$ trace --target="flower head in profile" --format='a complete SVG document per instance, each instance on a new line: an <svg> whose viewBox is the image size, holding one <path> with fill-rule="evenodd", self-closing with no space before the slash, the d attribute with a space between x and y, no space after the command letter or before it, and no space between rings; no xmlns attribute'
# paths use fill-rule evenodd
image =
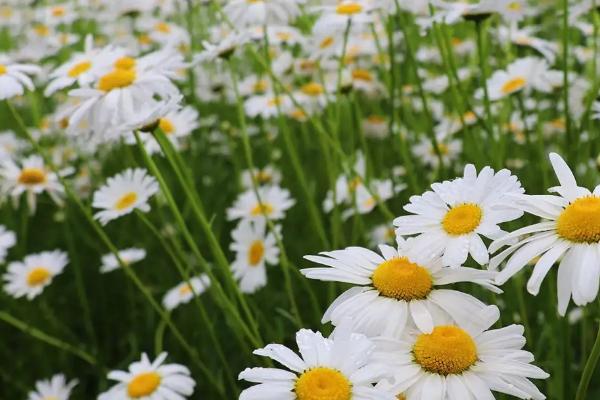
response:
<svg viewBox="0 0 600 400"><path fill-rule="evenodd" d="M7 229L4 225L0 225L0 264L4 263L5 261L8 250L13 247L16 243L16 237L15 233Z"/></svg>
<svg viewBox="0 0 600 400"><path fill-rule="evenodd" d="M196 382L191 378L189 368L179 364L164 364L168 354L164 351L152 362L146 354L142 353L141 360L130 364L128 371L111 371L108 375L108 379L119 381L116 385L99 396L97 400L132 400L143 399L162 400L183 399L192 395Z"/></svg>
<svg viewBox="0 0 600 400"><path fill-rule="evenodd" d="M210 279L206 274L202 274L192 278L187 281L183 281L168 291L163 298L162 303L165 308L170 311L182 304L188 303L196 296L198 296L206 291L210 286Z"/></svg>
<svg viewBox="0 0 600 400"><path fill-rule="evenodd" d="M538 294L543 280L556 262L560 262L557 273L558 310L561 315L565 316L571 297L576 305L582 306L595 300L598 294L600 279L600 184L591 191L578 185L572 172L563 159L556 153L550 153L550 160L560 185L550 188L551 195L522 195L513 197L514 206L521 210L542 218L541 222L516 230L492 243L490 251L495 252L505 245L511 245L491 259L490 268L495 269L507 259L508 260L496 278L497 284L502 284L519 271L529 262L538 257L527 285L527 290L534 295Z"/></svg>
<svg viewBox="0 0 600 400"><path fill-rule="evenodd" d="M146 257L146 252L144 249L136 248L130 248L118 251L119 257L124 264L128 266L142 260ZM117 258L114 254L110 253L109 254L103 255L101 260L102 264L100 267L100 272L105 273L113 271L119 268L120 264Z"/></svg>
<svg viewBox="0 0 600 400"><path fill-rule="evenodd" d="M128 214L137 209L143 212L148 212L150 209L149 200L158 190L158 184L155 178L148 174L146 170L137 168L138 169L129 169L108 179L105 185L100 188L94 193L92 207L103 209L93 216L105 225L112 220Z"/></svg>
<svg viewBox="0 0 600 400"><path fill-rule="evenodd" d="M32 75L40 73L41 71L40 67L29 64L18 64L14 62L2 55L0 55L0 100L9 99L18 96L23 95L25 88L29 90L34 90L34 83L28 75Z"/></svg>
<svg viewBox="0 0 600 400"><path fill-rule="evenodd" d="M74 387L78 384L78 380L73 380L68 383L64 374L56 374L49 379L37 381L35 384L35 390L28 393L28 400L68 400Z"/></svg>
<svg viewBox="0 0 600 400"><path fill-rule="evenodd" d="M252 1L244 0L229 0L222 10L232 24L237 27L276 25L284 25L297 17L301 12L300 5L306 2L303 0L256 0Z"/></svg>
<svg viewBox="0 0 600 400"><path fill-rule="evenodd" d="M285 212L295 204L295 200L290 197L290 192L286 189L273 185L258 188L259 199L253 190L248 190L240 195L232 207L227 210L227 217L229 220L244 219L256 220L265 218L265 216L272 220L279 220L284 218Z"/></svg>
<svg viewBox="0 0 600 400"><path fill-rule="evenodd" d="M4 289L8 294L16 298L26 297L29 301L41 294L46 287L52 283L54 277L62 273L64 268L68 262L67 253L57 250L28 255L21 261L12 262L8 265L7 272L2 276L5 282Z"/></svg>
<svg viewBox="0 0 600 400"><path fill-rule="evenodd" d="M352 333L346 329L338 331L331 338L324 338L321 333L301 328L296 335L296 341L300 352L300 356L284 345L271 343L264 348L253 351L256 355L269 357L286 368L248 368L240 373L239 378L257 384L241 392L240 400L288 399L307 400L323 399L346 400L367 400L371 399L384 400L396 400L396 397L389 392L374 387L371 385L387 377L388 371L384 365L379 365L372 357L375 347L372 341L363 335Z"/></svg>
<svg viewBox="0 0 600 400"><path fill-rule="evenodd" d="M506 168L496 173L489 167L485 167L478 173L473 165L469 164L465 168L463 177L431 185L432 191L428 191L419 196L412 196L408 205L403 208L414 215L400 216L394 220L397 235L416 235L412 245L415 251L433 256L441 255L443 264L447 266L460 266L466 261L469 254L480 265L486 264L489 260L488 250L481 237L482 236L492 239L500 237L503 233L498 224L519 218L523 213L508 206L511 201L510 195L524 193L520 183Z"/></svg>

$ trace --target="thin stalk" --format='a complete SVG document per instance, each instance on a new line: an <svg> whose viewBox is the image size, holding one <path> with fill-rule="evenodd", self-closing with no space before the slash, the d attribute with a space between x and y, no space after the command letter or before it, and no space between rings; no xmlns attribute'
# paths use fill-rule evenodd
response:
<svg viewBox="0 0 600 400"><path fill-rule="evenodd" d="M575 400L585 400L588 398L587 395L588 387L599 360L600 358L600 327L599 327L595 341L590 354L587 360L583 371L582 376L577 389Z"/></svg>

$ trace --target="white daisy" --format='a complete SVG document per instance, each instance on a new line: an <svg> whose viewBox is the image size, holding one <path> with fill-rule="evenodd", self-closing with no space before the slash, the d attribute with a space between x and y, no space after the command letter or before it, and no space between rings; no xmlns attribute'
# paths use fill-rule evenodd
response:
<svg viewBox="0 0 600 400"><path fill-rule="evenodd" d="M373 18L370 12L372 8L371 4L367 1L363 0L342 0L332 5L323 5L314 7L316 10L321 11L321 14L313 27L313 32L317 34L332 33L343 33L350 22L352 27L360 28L369 23L373 22Z"/></svg>
<svg viewBox="0 0 600 400"><path fill-rule="evenodd" d="M18 64L14 63L4 55L0 54L0 100L8 99L17 96L23 95L24 91L24 87L30 90L34 90L34 85L31 79L28 75L37 74L41 72L40 67L29 64Z"/></svg>
<svg viewBox="0 0 600 400"><path fill-rule="evenodd" d="M240 395L239 400L314 400L318 399L353 400L396 400L395 396L388 392L373 387L372 384L384 379L388 372L386 368L374 362L371 357L375 348L373 342L364 335L352 334L348 331L340 331L330 338L324 338L321 333L301 328L296 335L296 340L301 357L282 344L269 344L264 348L253 351L256 355L268 357L282 365L287 369L273 368L248 368L240 373L239 378L257 384L245 390Z"/></svg>
<svg viewBox="0 0 600 400"><path fill-rule="evenodd" d="M103 186L94 193L92 207L104 209L93 216L104 225L111 221L138 209L143 212L148 212L150 208L148 201L158 191L159 187L155 178L147 173L146 169L129 169L108 179L105 185Z"/></svg>
<svg viewBox="0 0 600 400"><path fill-rule="evenodd" d="M14 232L7 230L4 225L0 225L0 264L4 263L5 261L8 250L16 244L16 236Z"/></svg>
<svg viewBox="0 0 600 400"><path fill-rule="evenodd" d="M558 298L558 310L561 315L565 316L571 296L576 305L582 306L591 302L597 297L600 280L600 185L595 188L593 192L577 185L574 175L561 157L555 153L550 153L550 160L560 185L549 189L554 195L530 195L512 196L515 207L542 218L541 222L516 230L492 243L489 250L493 253L505 245L511 245L490 260L490 268L495 269L509 256L508 261L496 279L497 283L502 284L519 271L529 262L536 257L541 256L536 263L526 288L533 296L538 294L542 281L555 263L561 259L557 272ZM517 243L513 244L514 239L519 239Z"/></svg>
<svg viewBox="0 0 600 400"><path fill-rule="evenodd" d="M68 261L67 253L57 250L28 255L22 261L16 262L12 262L8 265L7 272L2 276L5 282L4 289L7 293L16 298L26 296L29 301L41 294L45 287L51 284L54 277L61 274Z"/></svg>
<svg viewBox="0 0 600 400"><path fill-rule="evenodd" d="M270 220L279 220L284 218L285 212L295 204L295 200L290 197L290 192L286 189L274 185L272 186L266 186L258 188L258 193L260 198L260 202L253 190L248 190L240 195L232 207L227 209L227 216L228 220L245 219L255 220L263 219L265 214Z"/></svg>
<svg viewBox="0 0 600 400"><path fill-rule="evenodd" d="M182 282L168 291L163 298L162 303L165 308L170 311L182 304L186 304L192 300L195 293L196 297L206 291L210 286L210 280L206 274L204 274L190 278L189 281Z"/></svg>
<svg viewBox="0 0 600 400"><path fill-rule="evenodd" d="M519 218L523 213L508 206L512 199L510 194L520 194L524 192L518 179L505 169L496 173L489 167L485 167L478 175L474 166L470 164L465 167L463 177L441 183L431 184L432 191L428 191L419 196L411 196L409 204L404 207L406 211L415 215L401 216L394 220L397 235L417 235L412 246L430 256L442 255L444 266L460 266L466 261L469 253L480 266L486 264L489 259L488 249L479 235L495 240L503 233L498 224Z"/></svg>
<svg viewBox="0 0 600 400"><path fill-rule="evenodd" d="M108 375L108 379L120 382L99 396L97 400L134 400L141 399L164 400L183 399L192 395L196 383L190 376L189 368L179 364L163 364L169 354L163 351L152 363L144 352L140 361L130 364L128 371L111 371Z"/></svg>
<svg viewBox="0 0 600 400"><path fill-rule="evenodd" d="M330 322L337 327L345 318L352 318L352 330L371 336L390 336L399 335L407 328L417 327L422 332L430 333L433 328L434 316L441 313L446 315L459 324L465 323L485 309L485 304L468 294L453 290L437 287L459 282L473 282L496 292L499 290L491 284L495 273L462 267L454 268L444 268L440 258L430 259L426 256L412 252L410 243L398 238L398 249L385 245L378 245L383 256L366 248L354 247L328 252L322 252L320 256L305 256L304 259L328 266L324 267L302 269L301 273L311 279L348 283L356 285L339 296L324 314L322 323Z"/></svg>
<svg viewBox="0 0 600 400"><path fill-rule="evenodd" d="M534 358L532 354L522 349L526 342L523 336L524 328L519 325L511 325L504 328L488 330L499 318L499 312L496 306L489 306L487 318L467 325L457 326L446 320L440 319L431 333L423 333L415 332L400 338L384 338L375 340L377 344L376 358L390 364L394 371L392 387L400 399L413 400L435 399L446 400L495 400L492 390L522 399L542 400L546 398L529 379L545 379L550 376L538 367L531 364Z"/></svg>
<svg viewBox="0 0 600 400"><path fill-rule="evenodd" d="M68 400L74 387L78 384L78 380L73 380L67 383L65 375L61 374L57 374L46 380L41 380L36 382L34 391L29 392L28 396L28 400Z"/></svg>
<svg viewBox="0 0 600 400"><path fill-rule="evenodd" d="M293 103L289 97L285 95L276 95L273 93L268 93L264 94L252 95L244 102L244 108L247 115L252 118L259 116L265 119L268 119L276 116L280 113L286 113L292 109Z"/></svg>
<svg viewBox="0 0 600 400"><path fill-rule="evenodd" d="M242 185L245 189L251 189L253 186L253 179L258 186L267 185L278 185L281 181L282 177L280 171L271 166L265 166L263 169L255 168L254 171L246 170L242 171L241 175L241 179Z"/></svg>
<svg viewBox="0 0 600 400"><path fill-rule="evenodd" d="M262 26L279 24L284 25L297 17L301 12L300 6L305 0L255 0L251 1L245 0L229 0L222 10L234 26L241 27L253 26L257 25Z"/></svg>
<svg viewBox="0 0 600 400"><path fill-rule="evenodd" d="M146 257L146 252L144 249L134 248L130 248L118 251L119 257L124 264L128 266L142 260ZM105 273L113 271L119 268L120 266L116 256L114 254L110 253L102 256L101 260L102 264L100 267L100 272Z"/></svg>
<svg viewBox="0 0 600 400"><path fill-rule="evenodd" d="M253 293L260 288L265 286L267 282L266 264L273 265L277 265L279 261L279 249L276 243L275 236L272 232L267 233L266 219L259 219L253 222L244 218L232 232L233 243L230 245L230 249L236 253L236 259L231 265L235 279L239 280L240 290L244 293ZM277 224L275 228L279 233L282 229Z"/></svg>

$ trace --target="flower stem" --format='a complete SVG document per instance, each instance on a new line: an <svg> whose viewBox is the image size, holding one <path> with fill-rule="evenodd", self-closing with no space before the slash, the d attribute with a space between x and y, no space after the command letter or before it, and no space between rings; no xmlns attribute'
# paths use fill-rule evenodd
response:
<svg viewBox="0 0 600 400"><path fill-rule="evenodd" d="M579 383L576 395L575 400L586 400L588 387L592 377L597 365L600 358L600 325L599 327L594 345L585 365L580 382Z"/></svg>

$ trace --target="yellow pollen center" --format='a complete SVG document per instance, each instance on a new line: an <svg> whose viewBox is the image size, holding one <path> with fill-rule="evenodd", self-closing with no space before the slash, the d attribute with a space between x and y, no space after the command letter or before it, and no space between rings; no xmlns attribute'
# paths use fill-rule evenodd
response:
<svg viewBox="0 0 600 400"><path fill-rule="evenodd" d="M255 177L256 181L263 184L271 182L272 178L272 176L269 172L260 170L255 175Z"/></svg>
<svg viewBox="0 0 600 400"><path fill-rule="evenodd" d="M43 267L36 267L29 272L27 276L27 282L28 286L32 287L39 286L45 284L49 280L51 276L50 272L47 268Z"/></svg>
<svg viewBox="0 0 600 400"><path fill-rule="evenodd" d="M154 27L156 31L163 33L169 33L171 30L170 26L166 23L162 22L158 22Z"/></svg>
<svg viewBox="0 0 600 400"><path fill-rule="evenodd" d="M288 32L277 32L276 35L276 37L283 41L288 41L291 39L292 35Z"/></svg>
<svg viewBox="0 0 600 400"><path fill-rule="evenodd" d="M304 372L297 380L294 389L298 400L351 400L351 383L341 372L327 367L317 367Z"/></svg>
<svg viewBox="0 0 600 400"><path fill-rule="evenodd" d="M185 284L179 288L179 294L183 296L187 295L191 293L192 293L192 289L190 285L189 284Z"/></svg>
<svg viewBox="0 0 600 400"><path fill-rule="evenodd" d="M83 61L79 63L78 63L71 68L67 73L69 77L74 78L87 71L91 68L91 64L92 65L90 61Z"/></svg>
<svg viewBox="0 0 600 400"><path fill-rule="evenodd" d="M46 174L44 170L40 168L32 167L27 167L22 169L18 179L19 183L26 185L32 185L44 183L46 180Z"/></svg>
<svg viewBox="0 0 600 400"><path fill-rule="evenodd" d="M454 326L436 326L432 333L419 335L413 347L413 355L417 363L426 371L441 375L459 374L470 368L477 360L477 348L475 343L471 336L461 328Z"/></svg>
<svg viewBox="0 0 600 400"><path fill-rule="evenodd" d="M279 105L281 105L282 101L280 97L273 97L267 101L267 105L270 107L275 107Z"/></svg>
<svg viewBox="0 0 600 400"><path fill-rule="evenodd" d="M134 58L128 57L122 57L115 61L114 66L117 69L122 69L129 70L134 68L136 64L136 60Z"/></svg>
<svg viewBox="0 0 600 400"><path fill-rule="evenodd" d="M176 130L173 124L169 119L165 118L161 118L159 121L159 128L167 135L172 133Z"/></svg>
<svg viewBox="0 0 600 400"><path fill-rule="evenodd" d="M385 122L385 118L379 115L373 114L374 115L370 115L367 119L369 123L374 124L382 124Z"/></svg>
<svg viewBox="0 0 600 400"><path fill-rule="evenodd" d="M5 6L7 7L0 7L0 17L7 19L8 19L13 16L13 11L11 7Z"/></svg>
<svg viewBox="0 0 600 400"><path fill-rule="evenodd" d="M448 234L457 236L473 232L480 224L483 214L482 209L477 204L469 203L462 203L451 208L444 217L442 223L443 228Z"/></svg>
<svg viewBox="0 0 600 400"><path fill-rule="evenodd" d="M431 291L433 286L432 278L428 270L423 267L411 262L407 257L395 257L380 264L375 270L371 278L374 286L383 296L406 301L422 299L426 298Z"/></svg>
<svg viewBox="0 0 600 400"><path fill-rule="evenodd" d="M136 375L129 383L127 387L127 392L129 397L138 398L147 396L155 392L161 382L161 378L159 374L155 372L147 372Z"/></svg>
<svg viewBox="0 0 600 400"><path fill-rule="evenodd" d="M259 80L253 85L253 89L255 93L262 93L266 91L268 87L268 83L264 80Z"/></svg>
<svg viewBox="0 0 600 400"><path fill-rule="evenodd" d="M134 82L136 78L136 74L134 70L122 69L118 68L101 77L98 84L99 89L106 92L110 91L114 89L128 87Z"/></svg>
<svg viewBox="0 0 600 400"><path fill-rule="evenodd" d="M373 80L372 74L367 70L361 69L356 69L352 71L352 75L353 79L369 82Z"/></svg>
<svg viewBox="0 0 600 400"><path fill-rule="evenodd" d="M7 71L7 67L5 65L1 64L0 65L0 75L2 75L6 74Z"/></svg>
<svg viewBox="0 0 600 400"><path fill-rule="evenodd" d="M520 76L509 80L501 87L501 92L506 95L517 91L521 89L525 86L527 82L525 78Z"/></svg>
<svg viewBox="0 0 600 400"><path fill-rule="evenodd" d="M272 205L268 203L263 203L265 204L257 204L251 211L251 215L253 216L257 216L265 214L266 215L270 215L274 210L273 206Z"/></svg>
<svg viewBox="0 0 600 400"><path fill-rule="evenodd" d="M34 32L39 36L48 36L50 32L48 27L44 25L36 25L34 28Z"/></svg>
<svg viewBox="0 0 600 400"><path fill-rule="evenodd" d="M508 9L512 11L520 11L522 10L522 6L520 2L515 1L508 4Z"/></svg>
<svg viewBox="0 0 600 400"><path fill-rule="evenodd" d="M330 46L334 43L334 38L330 36L329 36L322 40L319 46L322 49L326 48Z"/></svg>
<svg viewBox="0 0 600 400"><path fill-rule="evenodd" d="M314 82L313 82L305 84L301 87L301 91L305 94L309 96L317 96L323 94L324 91L323 86L318 83Z"/></svg>
<svg viewBox="0 0 600 400"><path fill-rule="evenodd" d="M260 240L255 240L251 245L248 252L248 262L251 266L255 266L259 264L263 258L264 254L264 243Z"/></svg>
<svg viewBox="0 0 600 400"><path fill-rule="evenodd" d="M600 197L592 196L588 196L576 200L565 208L559 216L557 220L557 232L559 236L572 242L587 243L596 243L600 241Z"/></svg>
<svg viewBox="0 0 600 400"><path fill-rule="evenodd" d="M355 14L360 13L363 9L362 5L356 2L346 2L348 3L341 4L336 7L336 13L338 14L347 15L351 15Z"/></svg>
<svg viewBox="0 0 600 400"><path fill-rule="evenodd" d="M53 8L52 7L51 14L52 16L56 17L60 17L65 15L66 13L65 7L57 6Z"/></svg>
<svg viewBox="0 0 600 400"><path fill-rule="evenodd" d="M121 211L130 207L136 202L138 197L137 193L133 192L128 192L119 198L119 200L115 203L114 208L115 209L119 211Z"/></svg>

